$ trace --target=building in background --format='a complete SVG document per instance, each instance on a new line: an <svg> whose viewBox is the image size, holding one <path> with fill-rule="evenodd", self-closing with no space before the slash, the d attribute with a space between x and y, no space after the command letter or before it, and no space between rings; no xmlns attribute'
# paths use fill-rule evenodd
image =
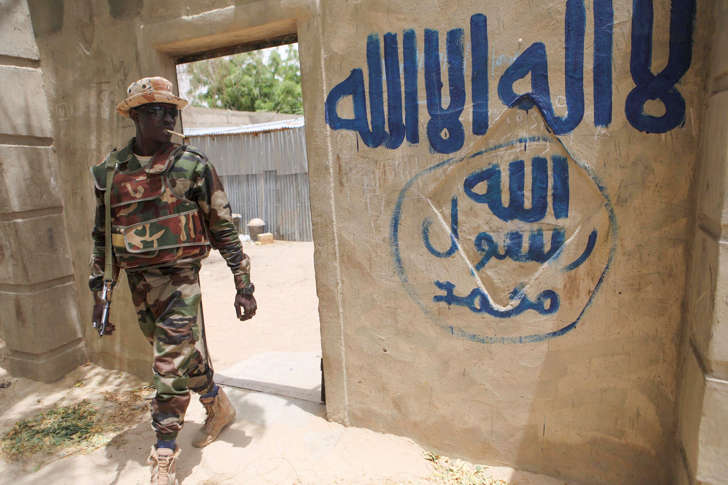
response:
<svg viewBox="0 0 728 485"><path fill-rule="evenodd" d="M201 149L214 164L227 193L233 213L241 214L243 223L255 218L262 218L266 223L267 229L277 240L312 241L311 217L309 199L308 169L303 116L290 119L249 125L199 128L185 128L186 142ZM247 227L242 227L243 232L247 231Z"/></svg>

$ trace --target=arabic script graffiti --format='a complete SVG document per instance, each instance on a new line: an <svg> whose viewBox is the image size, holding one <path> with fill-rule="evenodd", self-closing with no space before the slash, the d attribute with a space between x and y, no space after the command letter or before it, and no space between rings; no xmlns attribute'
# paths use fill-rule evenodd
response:
<svg viewBox="0 0 728 485"><path fill-rule="evenodd" d="M417 34L411 28L402 32L402 74L400 68L398 33L384 33L384 73L382 69L382 51L379 34L370 34L366 41L366 55L369 78L366 93L364 73L361 68L352 69L349 76L331 89L325 101L326 122L332 130L355 130L367 146L396 149L406 140L412 144L420 143ZM653 10L652 0L633 0L630 58L630 72L635 86L626 97L624 107L627 120L635 129L648 133L665 133L684 123L686 106L677 84L691 65L695 0L671 0L669 58L665 68L655 75L651 70L652 56ZM564 17L564 66L566 115L558 116L554 111L550 88L547 50L544 42L534 42L515 58L498 80L497 89L498 97L505 106L511 106L518 97L527 93L543 113L549 127L557 134L569 133L581 123L585 110L584 80L585 36L587 21L584 0L567 0ZM464 29L456 28L446 32L446 46L448 89L444 96L438 30L424 29L424 82L428 119L426 127L428 141L435 152L452 153L464 147L465 131L461 118L467 99L465 74ZM613 55L613 0L593 0L593 118L595 126L609 126L613 115L612 65ZM489 130L489 105L488 20L485 14L474 14L470 20L470 50L471 59L470 100L472 104L472 134L484 136ZM338 103L346 97L352 97L353 118L343 118L338 111ZM660 100L665 112L658 117L644 112L648 100ZM514 83L530 74L531 92L515 93ZM383 81L386 85L387 100L385 113ZM447 106L443 106L443 98L449 99ZM367 114L367 95L370 109Z"/></svg>
<svg viewBox="0 0 728 485"><path fill-rule="evenodd" d="M483 343L514 343L535 342L565 334L576 326L602 284L614 253L616 223L611 205L604 189L589 168L573 159L560 140L547 131L545 116L538 108L525 111L513 106L491 128L494 140L504 140L461 157L444 160L417 174L402 189L393 213L390 238L396 270L407 292L428 318L454 335ZM533 99L522 99L526 103L534 106Z"/></svg>

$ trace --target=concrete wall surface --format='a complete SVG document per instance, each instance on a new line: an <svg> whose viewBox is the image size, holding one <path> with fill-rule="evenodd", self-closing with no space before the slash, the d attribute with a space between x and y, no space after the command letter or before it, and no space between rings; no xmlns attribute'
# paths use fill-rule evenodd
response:
<svg viewBox="0 0 728 485"><path fill-rule="evenodd" d="M295 118L299 118L300 115L267 112L247 112L192 106L187 106L182 112L182 124L185 129L248 125Z"/></svg>
<svg viewBox="0 0 728 485"><path fill-rule="evenodd" d="M728 61L724 52L728 41L728 2L716 2L713 8L715 28L710 44L709 69L706 85L707 89L696 180L697 213L695 221L686 295L686 327L683 339L682 374L679 407L679 441L681 454L679 464L687 478L684 483L720 484L728 482L728 438L725 432L728 428L728 296L728 244L726 232L728 225L728 199L726 195L726 168L728 161Z"/></svg>
<svg viewBox="0 0 728 485"><path fill-rule="evenodd" d="M335 352L341 384L327 382L329 414L348 423L411 436L444 452L454 452L489 463L503 463L588 483L670 483L674 478L678 354L693 203L691 188L703 110L706 40L712 30L708 5L686 1L447 2L435 1L403 2L322 0L320 36L324 43L324 113L306 110L307 126L320 140L308 135L317 276L326 260L339 266L318 283L324 348ZM322 206L335 225L332 245L321 247Z"/></svg>
<svg viewBox="0 0 728 485"><path fill-rule="evenodd" d="M129 81L154 73L175 79L174 58L297 32L300 49L317 281L329 418L345 423L409 436L435 450L493 464L505 464L586 483L668 483L701 468L693 464L717 455L693 453L690 443L708 443L701 450L722 450L720 439L709 427L726 415L720 379L721 347L702 316L691 341L698 352L680 352L688 261L720 258L719 230L709 228L694 244L695 196L693 188L702 122L722 133L720 93L711 95L705 112L707 54L714 16L705 2L636 0L541 2L522 0L503 2L288 0L234 2L230 0L160 1L81 0L72 2L29 0L56 141L60 194L65 208L70 256L82 322L90 321L90 300L86 283L93 201L88 167L132 135L132 124L113 112ZM101 341L84 325L87 344L94 360L146 375L150 360L122 280L113 315L119 334ZM685 382L679 408L678 377ZM695 251L707 236L703 258Z"/></svg>
<svg viewBox="0 0 728 485"><path fill-rule="evenodd" d="M25 1L1 0L0 5L0 97L0 313L0 335L7 343L9 371L15 374L49 382L60 378L88 358L82 338L65 219L64 203L58 181L58 166L48 102L45 95L38 50Z"/></svg>

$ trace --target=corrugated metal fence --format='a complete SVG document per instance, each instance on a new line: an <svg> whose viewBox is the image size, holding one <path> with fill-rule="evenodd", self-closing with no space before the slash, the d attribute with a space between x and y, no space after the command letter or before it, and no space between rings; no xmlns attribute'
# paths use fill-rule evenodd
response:
<svg viewBox="0 0 728 485"><path fill-rule="evenodd" d="M275 238L281 240L312 241L308 175L303 120L294 120L241 127L237 129L198 129L185 132L189 143L200 148L215 166L227 193L233 212L241 214L245 226L250 219L258 217L266 222L268 231L273 233ZM242 230L247 233L247 226Z"/></svg>

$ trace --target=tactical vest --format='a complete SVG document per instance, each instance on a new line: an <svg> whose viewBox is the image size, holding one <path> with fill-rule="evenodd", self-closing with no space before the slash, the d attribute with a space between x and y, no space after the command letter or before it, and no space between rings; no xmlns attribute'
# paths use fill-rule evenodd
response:
<svg viewBox="0 0 728 485"><path fill-rule="evenodd" d="M171 190L168 175L169 171L189 147L172 145L166 152L155 155L146 167L128 163L131 159L131 145L123 150L112 152L104 162L92 168L97 188L105 191L106 169L108 163L115 167L110 197L112 232L111 240L116 263L120 268L133 269L169 264L185 260L196 260L206 257L209 252L209 243L205 227L195 202L179 197ZM199 159L199 154L192 152Z"/></svg>

